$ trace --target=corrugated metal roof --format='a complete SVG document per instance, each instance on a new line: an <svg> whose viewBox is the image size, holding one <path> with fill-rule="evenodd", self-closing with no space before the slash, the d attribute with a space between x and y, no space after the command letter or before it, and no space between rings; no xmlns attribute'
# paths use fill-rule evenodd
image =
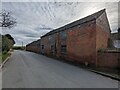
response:
<svg viewBox="0 0 120 90"><path fill-rule="evenodd" d="M47 35L51 35L52 34L60 31L65 30L74 26L82 24L87 22L90 21L97 19L99 16L105 12L105 9L104 9L102 10L101 10L93 14L78 20L66 25L59 28L53 30L42 36L41 38L47 36Z"/></svg>

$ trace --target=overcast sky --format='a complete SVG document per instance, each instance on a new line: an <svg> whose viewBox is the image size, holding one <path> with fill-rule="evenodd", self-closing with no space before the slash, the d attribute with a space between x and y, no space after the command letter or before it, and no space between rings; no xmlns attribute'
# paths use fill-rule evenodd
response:
<svg viewBox="0 0 120 90"><path fill-rule="evenodd" d="M77 20L94 13L100 10L105 8L107 13L108 18L112 32L116 32L118 25L118 3L116 2L96 2L2 2L2 9L3 9L12 13L12 16L16 18L17 20L17 26L9 30L10 29L3 29L2 32L4 34L10 33L15 39L16 43L16 45L21 45L23 41L24 45L40 38L40 36L41 36L50 31L57 28L67 24L73 21Z"/></svg>

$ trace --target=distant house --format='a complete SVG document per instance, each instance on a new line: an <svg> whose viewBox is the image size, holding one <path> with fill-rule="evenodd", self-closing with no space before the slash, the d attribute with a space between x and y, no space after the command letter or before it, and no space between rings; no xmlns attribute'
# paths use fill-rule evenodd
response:
<svg viewBox="0 0 120 90"><path fill-rule="evenodd" d="M54 56L59 58L63 58L67 60L76 61L83 63L87 63L93 65L97 65L97 51L102 48L106 48L108 47L108 43L110 39L110 34L111 32L109 24L105 10L105 9L102 10L97 12L93 14L79 20L73 22L57 29L51 31L41 37L41 53L50 56Z"/></svg>

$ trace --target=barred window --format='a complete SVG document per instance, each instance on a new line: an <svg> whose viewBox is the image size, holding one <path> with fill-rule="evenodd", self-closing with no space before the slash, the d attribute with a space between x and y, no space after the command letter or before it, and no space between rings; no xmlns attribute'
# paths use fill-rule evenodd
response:
<svg viewBox="0 0 120 90"><path fill-rule="evenodd" d="M67 36L66 32L64 30L63 32L62 30L61 35L62 40L66 40Z"/></svg>
<svg viewBox="0 0 120 90"><path fill-rule="evenodd" d="M39 48L40 44L40 43L38 43L37 45Z"/></svg>
<svg viewBox="0 0 120 90"><path fill-rule="evenodd" d="M42 49L44 49L44 45L42 45Z"/></svg>
<svg viewBox="0 0 120 90"><path fill-rule="evenodd" d="M66 45L62 45L61 48L61 53L66 53L67 51L67 46Z"/></svg>
<svg viewBox="0 0 120 90"><path fill-rule="evenodd" d="M48 38L49 42L51 39L51 37L49 35Z"/></svg>

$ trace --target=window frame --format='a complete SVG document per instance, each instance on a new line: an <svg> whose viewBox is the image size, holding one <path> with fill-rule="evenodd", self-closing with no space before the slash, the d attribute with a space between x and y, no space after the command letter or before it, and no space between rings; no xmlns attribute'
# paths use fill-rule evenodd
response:
<svg viewBox="0 0 120 90"><path fill-rule="evenodd" d="M61 45L61 52L62 54L66 54L67 52L67 45Z"/></svg>

